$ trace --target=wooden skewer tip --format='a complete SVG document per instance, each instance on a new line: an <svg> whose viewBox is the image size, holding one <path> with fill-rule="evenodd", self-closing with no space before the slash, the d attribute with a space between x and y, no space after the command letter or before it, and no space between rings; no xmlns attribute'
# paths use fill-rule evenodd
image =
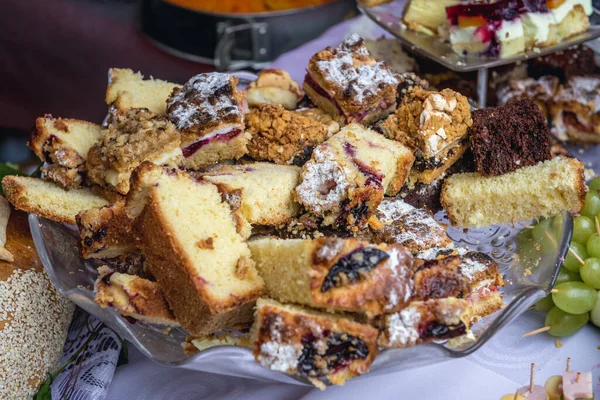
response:
<svg viewBox="0 0 600 400"><path fill-rule="evenodd" d="M535 374L535 363L533 363L531 364L530 381L529 392L532 393L533 393L534 388Z"/></svg>
<svg viewBox="0 0 600 400"><path fill-rule="evenodd" d="M579 263L583 265L584 264L584 260L569 246L568 250L571 255L573 255L573 256Z"/></svg>
<svg viewBox="0 0 600 400"><path fill-rule="evenodd" d="M557 289L551 289L551 291L549 292L553 293L557 293L560 291Z"/></svg>
<svg viewBox="0 0 600 400"><path fill-rule="evenodd" d="M596 226L597 234L600 235L600 224L599 220L597 216L594 216L595 226Z"/></svg>
<svg viewBox="0 0 600 400"><path fill-rule="evenodd" d="M581 373L579 372L577 373L576 382L580 382L581 377Z"/></svg>
<svg viewBox="0 0 600 400"><path fill-rule="evenodd" d="M553 244L555 248L556 246L557 248L557 244L555 240L550 233L546 230L544 232L545 234Z"/></svg>
<svg viewBox="0 0 600 400"><path fill-rule="evenodd" d="M570 372L571 368L571 359L569 356L567 359L567 365L566 372Z"/></svg>
<svg viewBox="0 0 600 400"><path fill-rule="evenodd" d="M545 326L545 327L534 330L530 332L524 334L523 337L526 337L538 334L544 332L545 332L551 329L551 326Z"/></svg>

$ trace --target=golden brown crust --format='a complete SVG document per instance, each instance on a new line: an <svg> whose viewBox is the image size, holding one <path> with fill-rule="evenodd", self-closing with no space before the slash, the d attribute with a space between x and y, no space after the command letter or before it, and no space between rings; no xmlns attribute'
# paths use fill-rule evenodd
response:
<svg viewBox="0 0 600 400"><path fill-rule="evenodd" d="M285 306L272 300L262 299L258 301L255 322L253 328L253 353L258 363L275 370L307 377L318 387L322 387L325 377L333 384L342 384L348 379L366 373L378 353L377 342L378 330L368 325L361 324L350 319L323 313L318 313L294 306ZM337 368L332 370L325 366L338 361L334 345L329 345L331 341L339 342L350 341L366 353L347 361L341 361ZM305 347L314 349L311 355L314 367L303 373L296 368ZM279 360L277 355L273 355L277 348L286 348L291 354L284 360ZM310 367L311 360L304 359L302 365Z"/></svg>
<svg viewBox="0 0 600 400"><path fill-rule="evenodd" d="M296 108L297 103L301 100L304 95L298 84L290 76L286 71L275 69L265 69L260 72L256 80L250 83L246 92L246 97L249 107L254 107L264 103L281 105L287 109L292 110Z"/></svg>
<svg viewBox="0 0 600 400"><path fill-rule="evenodd" d="M102 307L114 307L120 314L151 323L154 323L175 326L179 325L175 318L166 301L158 284L154 282L135 276L119 273L105 266L99 269L99 275L95 283L95 302Z"/></svg>
<svg viewBox="0 0 600 400"><path fill-rule="evenodd" d="M292 111L288 111L280 106L264 104L252 110L245 116L247 129L251 136L248 146L249 155L256 160L265 160L284 165L288 164L301 165L309 157L313 147L325 141L328 137L328 131L326 126L312 119Z"/></svg>
<svg viewBox="0 0 600 400"><path fill-rule="evenodd" d="M469 147L468 141L460 144L456 146L452 149L452 154L444 160L443 164L439 167L432 169L426 169L423 171L419 171L415 170L411 171L411 176L414 181L421 182L425 184L429 184L437 179L445 172L456 162L463 156Z"/></svg>
<svg viewBox="0 0 600 400"><path fill-rule="evenodd" d="M407 154L402 157L398 157L398 161L396 165L396 170L393 178L390 182L387 189L385 194L389 196L395 196L401 189L408 178L412 167L416 158L411 154Z"/></svg>
<svg viewBox="0 0 600 400"><path fill-rule="evenodd" d="M132 231L132 220L127 216L125 208L125 200L122 199L116 203L97 209L90 209L78 214L76 218L80 233L80 239L81 251L84 258L111 258L120 256L137 251L135 237Z"/></svg>

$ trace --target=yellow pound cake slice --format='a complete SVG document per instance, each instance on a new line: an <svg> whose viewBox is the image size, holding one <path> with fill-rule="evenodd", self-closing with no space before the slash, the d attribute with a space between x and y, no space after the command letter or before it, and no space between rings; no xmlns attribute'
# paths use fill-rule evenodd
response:
<svg viewBox="0 0 600 400"><path fill-rule="evenodd" d="M485 177L474 173L455 174L446 179L441 194L441 202L452 224L464 227L478 227L529 220L541 217L549 217L564 211L578 213L582 209L587 188L584 177L584 164L573 158L558 157L553 159L500 176Z"/></svg>
<svg viewBox="0 0 600 400"><path fill-rule="evenodd" d="M221 194L215 185L205 182L197 182L184 172L167 170L145 161L132 175L132 190L127 199L127 214L135 218L134 231L140 239L142 252L146 257L149 269L156 279L177 319L190 334L198 336L209 334L220 329L251 322L254 302L262 293L263 283L250 257L250 251L241 232L244 227L232 212L225 193Z"/></svg>
<svg viewBox="0 0 600 400"><path fill-rule="evenodd" d="M59 222L69 224L76 224L76 216L81 212L89 209L102 207L108 204L108 201L88 189L74 189L67 191L53 183L45 181L40 179L20 176L6 176L2 181L2 187L8 201L16 208L31 213L36 214L48 219Z"/></svg>
<svg viewBox="0 0 600 400"><path fill-rule="evenodd" d="M276 225L287 222L299 213L299 205L295 200L294 191L300 180L300 167L286 166L267 163L253 163L242 165L224 165L202 175L204 180L217 184L226 185L232 188L241 190L241 211L243 215L251 224L268 225Z"/></svg>
<svg viewBox="0 0 600 400"><path fill-rule="evenodd" d="M28 145L43 163L42 171L46 179L53 181L66 189L75 188L86 184L86 162L89 149L101 140L104 130L102 126L90 122L72 119L53 118L50 114L43 117L37 118Z"/></svg>
<svg viewBox="0 0 600 400"><path fill-rule="evenodd" d="M95 283L95 302L103 308L108 307L113 307L121 314L147 323L174 326L179 326L176 320L166 301L158 284L143 278L137 276L117 272L106 266L98 268L99 275Z"/></svg>
<svg viewBox="0 0 600 400"><path fill-rule="evenodd" d="M407 303L413 294L413 260L408 250L398 245L373 245L353 239L321 238L312 240L263 238L249 242L253 259L260 274L263 278L269 295L281 301L297 303L313 307L365 313L374 315L393 311Z"/></svg>
<svg viewBox="0 0 600 400"><path fill-rule="evenodd" d="M258 362L269 369L308 378L316 386L324 390L324 381L340 385L348 379L366 373L378 353L377 342L378 331L374 327L356 322L350 319L330 314L314 312L301 307L281 304L271 299L259 299L253 329L253 354Z"/></svg>
<svg viewBox="0 0 600 400"><path fill-rule="evenodd" d="M162 115L166 115L166 100L171 94L174 88L181 87L177 84L152 78L146 80L140 72L136 73L130 69L111 68L108 73L109 84L108 85L105 98L107 104L114 106L120 113L132 108L145 108L156 114Z"/></svg>

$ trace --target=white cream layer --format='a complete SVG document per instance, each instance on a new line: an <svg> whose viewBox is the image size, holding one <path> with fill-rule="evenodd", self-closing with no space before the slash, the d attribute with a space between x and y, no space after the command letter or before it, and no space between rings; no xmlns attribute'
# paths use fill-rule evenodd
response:
<svg viewBox="0 0 600 400"><path fill-rule="evenodd" d="M550 11L554 17L557 24L559 24L569 13L577 5L581 5L585 11L588 16L592 14L593 10L592 4L592 0L567 0L558 7Z"/></svg>

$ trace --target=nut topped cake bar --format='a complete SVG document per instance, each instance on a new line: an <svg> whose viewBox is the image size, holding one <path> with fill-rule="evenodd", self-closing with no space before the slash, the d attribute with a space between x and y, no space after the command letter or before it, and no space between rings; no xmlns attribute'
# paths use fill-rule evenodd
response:
<svg viewBox="0 0 600 400"><path fill-rule="evenodd" d="M551 108L553 131L559 139L567 139L575 143L588 144L596 144L600 143L600 78L596 77L574 77L567 82L559 91L553 100Z"/></svg>
<svg viewBox="0 0 600 400"><path fill-rule="evenodd" d="M88 153L87 166L89 179L94 183L111 189L123 194L127 194L129 190L131 172L144 161L149 161L159 165L177 167L181 164L183 159L180 147L180 134L166 117L155 114L146 109L130 109L123 113L112 113L108 128L101 141L93 146Z"/></svg>
<svg viewBox="0 0 600 400"><path fill-rule="evenodd" d="M251 240L249 244L257 269L264 280L267 293L272 297L285 302L292 302L318 308L325 308L340 311L350 311L375 315L400 309L413 295L413 261L410 252L400 245L374 245L354 239L344 239L329 237L325 237L312 240L266 238Z"/></svg>
<svg viewBox="0 0 600 400"><path fill-rule="evenodd" d="M372 326L359 323L347 317L317 312L293 305L285 305L269 299L258 299L256 317L252 330L253 334L253 353L256 361L269 369L308 378L313 384L321 389L325 389L324 381L341 385L348 379L366 373L378 353L377 339L378 330Z"/></svg>
<svg viewBox="0 0 600 400"><path fill-rule="evenodd" d="M357 122L368 125L387 116L395 109L398 81L387 64L383 62L377 62L370 56L362 38L356 34L353 34L336 48L328 48L313 55L310 60L303 86L304 90L310 99L320 108L332 115L340 115L344 117L347 123Z"/></svg>
<svg viewBox="0 0 600 400"><path fill-rule="evenodd" d="M184 166L189 169L198 169L222 161L238 159L247 153L247 136L244 132L243 110L243 103L242 94L236 89L237 78L226 74L214 72L201 74L194 76L180 88L176 88L167 100L167 115L181 133L181 145L184 158Z"/></svg>
<svg viewBox="0 0 600 400"><path fill-rule="evenodd" d="M43 117L37 118L28 145L44 164L41 169L44 174L45 179L53 181L65 189L78 188L87 184L87 174L86 163L89 149L102 139L104 127L90 122L72 119L53 118L50 114Z"/></svg>
<svg viewBox="0 0 600 400"><path fill-rule="evenodd" d="M145 162L138 167L132 177L132 189L128 196L126 206L128 214L134 220L134 231L140 239L140 246L152 274L156 279L176 318L191 335L199 336L209 334L221 329L249 323L252 319L254 301L263 294L263 281L257 272L246 241L245 220L230 206L227 192L220 192L218 187L210 183L196 181L183 171L173 171Z"/></svg>
<svg viewBox="0 0 600 400"><path fill-rule="evenodd" d="M554 76L543 76L538 79L529 78L521 80L511 80L508 85L499 90L497 94L498 98L498 105L503 105L512 100L530 99L535 102L545 118L549 117L549 104L557 92L559 84L559 79Z"/></svg>
<svg viewBox="0 0 600 400"><path fill-rule="evenodd" d="M355 227L364 224L377 207L385 194L393 195L397 193L405 182L414 160L413 152L401 143L387 139L381 135L358 124L352 124L346 126L337 134L315 148L311 158L302 168L302 182L296 189L298 200L309 212L324 219L323 224L337 227Z"/></svg>
<svg viewBox="0 0 600 400"><path fill-rule="evenodd" d="M250 135L250 139L248 143L248 155L256 160L265 160L285 165L290 164L302 166L309 159L313 148L326 140L329 136L329 128L315 119L294 111L289 111L282 107L276 105L262 104L245 115L247 131Z"/></svg>
<svg viewBox="0 0 600 400"><path fill-rule="evenodd" d="M396 113L388 118L380 127L386 137L401 142L415 151L415 162L411 173L418 182L430 183L438 177L463 155L468 145L467 140L467 131L472 122L470 106L466 97L449 89L445 89L440 92L428 91L418 86L410 90L403 99Z"/></svg>
<svg viewBox="0 0 600 400"><path fill-rule="evenodd" d="M551 143L546 121L537 105L530 99L515 100L515 99L502 106L484 108L473 113L473 124L470 129L471 145L476 171L485 176L500 175L528 166L532 166L551 158Z"/></svg>

